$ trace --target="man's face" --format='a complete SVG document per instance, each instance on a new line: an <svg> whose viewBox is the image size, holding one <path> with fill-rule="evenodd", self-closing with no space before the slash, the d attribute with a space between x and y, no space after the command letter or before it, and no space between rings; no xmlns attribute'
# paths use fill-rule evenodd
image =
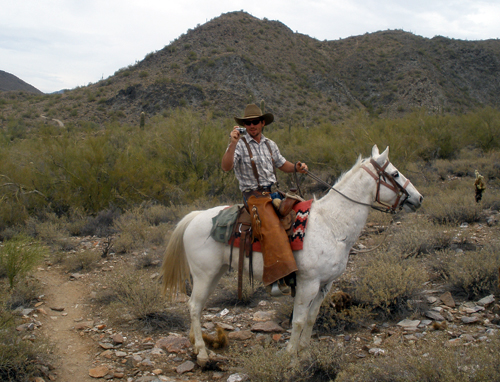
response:
<svg viewBox="0 0 500 382"><path fill-rule="evenodd" d="M246 129L248 134L254 139L260 135L264 126L265 126L265 122L260 118L256 118L249 120L245 121L245 127Z"/></svg>

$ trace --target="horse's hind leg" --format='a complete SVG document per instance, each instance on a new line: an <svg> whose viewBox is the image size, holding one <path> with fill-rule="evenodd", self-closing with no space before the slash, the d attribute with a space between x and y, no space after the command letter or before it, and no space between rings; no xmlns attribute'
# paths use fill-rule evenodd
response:
<svg viewBox="0 0 500 382"><path fill-rule="evenodd" d="M205 274L193 275L193 288L191 296L188 303L190 310L191 326L190 333L190 337L194 342L194 353L197 354L197 361L200 366L204 366L207 362L209 358L202 335L201 324L201 313L210 294L212 293L221 277L227 271L227 266L225 266L220 269L218 273L214 275Z"/></svg>

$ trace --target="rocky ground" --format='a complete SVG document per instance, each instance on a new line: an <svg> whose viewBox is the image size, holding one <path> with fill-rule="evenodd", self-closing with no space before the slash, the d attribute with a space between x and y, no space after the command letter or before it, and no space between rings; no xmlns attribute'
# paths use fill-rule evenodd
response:
<svg viewBox="0 0 500 382"><path fill-rule="evenodd" d="M18 309L25 323L17 328L28 336L46 335L54 345L55 362L43 368L44 376L35 381L91 381L102 380L136 382L157 381L236 381L245 380L244 368L234 362L233 353L249 351L256 344L274 342L284 347L290 336L290 329L287 318L283 314L284 306L291 303L291 298L271 298L261 292L256 303L246 307L237 306L222 308L210 303L203 316L202 325L208 333L221 326L229 335L229 347L211 352L213 361L207 370L202 370L196 364L186 330L147 333L125 325L114 326L110 317L105 317L96 306L96 298L105 286L102 282L103 277L118 274L138 253L128 256L112 256L101 260L99 266L89 273L67 274L62 266L48 262L38 268L35 277L42 282L45 291L34 308ZM421 341L438 340L445 346L478 346L498 335L500 324L498 296L491 295L477 301L466 301L452 295L438 282L428 281L421 300L427 307L421 316L412 315L394 322L378 322L341 334L313 336L313 341L328 341L344 349L346 356L354 362L370 357L389 356L401 344L410 346ZM486 242L498 233L498 229L485 224L457 227L458 235L467 235L471 241ZM77 243L77 251L81 249L101 251L105 240L88 238L74 238ZM346 277L354 274L357 260L362 255L351 255ZM185 298L181 296L177 304L185 309ZM151 277L158 277L159 268L152 268ZM370 236L364 235L365 244Z"/></svg>

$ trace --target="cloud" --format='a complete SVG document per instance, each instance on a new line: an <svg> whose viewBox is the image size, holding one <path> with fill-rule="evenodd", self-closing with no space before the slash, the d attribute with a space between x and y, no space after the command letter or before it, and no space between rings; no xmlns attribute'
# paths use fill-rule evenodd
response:
<svg viewBox="0 0 500 382"><path fill-rule="evenodd" d="M280 21L294 31L322 40L334 40L389 29L401 29L426 37L440 35L453 38L473 40L500 37L500 23L496 20L500 12L500 3L496 0L421 0L417 2L403 2L399 0L304 0L242 1L214 0L210 2L199 0L167 1L153 0L134 1L128 0L85 1L69 0L0 0L0 53L2 61L0 69L11 73L45 92L75 87L106 78L119 69L143 59L147 53L159 50L187 31L224 13L243 10L257 17Z"/></svg>

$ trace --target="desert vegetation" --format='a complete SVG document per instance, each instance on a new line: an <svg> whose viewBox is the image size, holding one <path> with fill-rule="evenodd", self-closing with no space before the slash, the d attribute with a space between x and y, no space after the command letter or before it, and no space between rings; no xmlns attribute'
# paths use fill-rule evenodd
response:
<svg viewBox="0 0 500 382"><path fill-rule="evenodd" d="M22 322L15 308L33 306L44 290L31 275L38 264L60 264L66 273L92 272L111 257L127 259L118 271L120 275L101 280L107 287L96 298L97 309L116 324L147 334L171 330L187 331L187 317L184 303L165 304L159 295L158 267L170 232L177 221L189 211L220 204L241 202L233 173L223 173L219 166L233 122L209 113L201 114L184 108L163 112L140 126L112 122L102 128L90 123L68 124L63 128L27 122L25 118L7 120L0 136L0 304L0 379L24 381L40 372L40 366L50 354L49 342L40 337L35 339L15 330ZM346 309L337 309L331 298L326 298L315 327L316 336L336 336L422 314L427 304L421 293L431 284L439 285L465 301L476 300L491 294L498 295L498 274L500 247L497 222L500 205L500 112L493 108L484 108L460 115L432 115L421 109L395 119L378 119L357 112L338 124L321 122L313 127L279 119L264 132L279 143L283 155L292 161L301 160L308 163L310 170L331 184L361 156L367 156L372 145L389 146L391 160L426 197L422 209L415 214L383 215L374 211L370 216L368 228L362 238L373 244L386 234L388 238L372 253L352 255L355 267L340 279L332 292L346 291L352 299ZM348 346L338 347L339 342L315 341L299 363L290 368L288 356L280 351L284 344L264 341L249 349L231 345L228 351L232 360L226 370L243 370L253 381L346 380L388 381L413 380L453 381L458 380L486 381L499 379L500 371L494 355L498 353L498 334L487 341L459 347L441 348L447 332L435 330L436 337L410 345L402 340L386 344L391 357L353 358ZM235 274L229 273L210 303L213 307L246 307L265 297L264 288L246 286L243 303L236 300ZM106 244L100 253L75 249L77 237L100 237ZM303 176L301 187L306 197L321 196L326 188ZM487 188L480 203L474 202L474 170L485 176ZM465 228L488 227L488 236L478 239L479 233L465 234ZM280 314L286 319L291 313L291 303L282 303ZM292 185L292 178L280 173L280 183L284 189ZM498 322L498 306L488 311L489 322Z"/></svg>

